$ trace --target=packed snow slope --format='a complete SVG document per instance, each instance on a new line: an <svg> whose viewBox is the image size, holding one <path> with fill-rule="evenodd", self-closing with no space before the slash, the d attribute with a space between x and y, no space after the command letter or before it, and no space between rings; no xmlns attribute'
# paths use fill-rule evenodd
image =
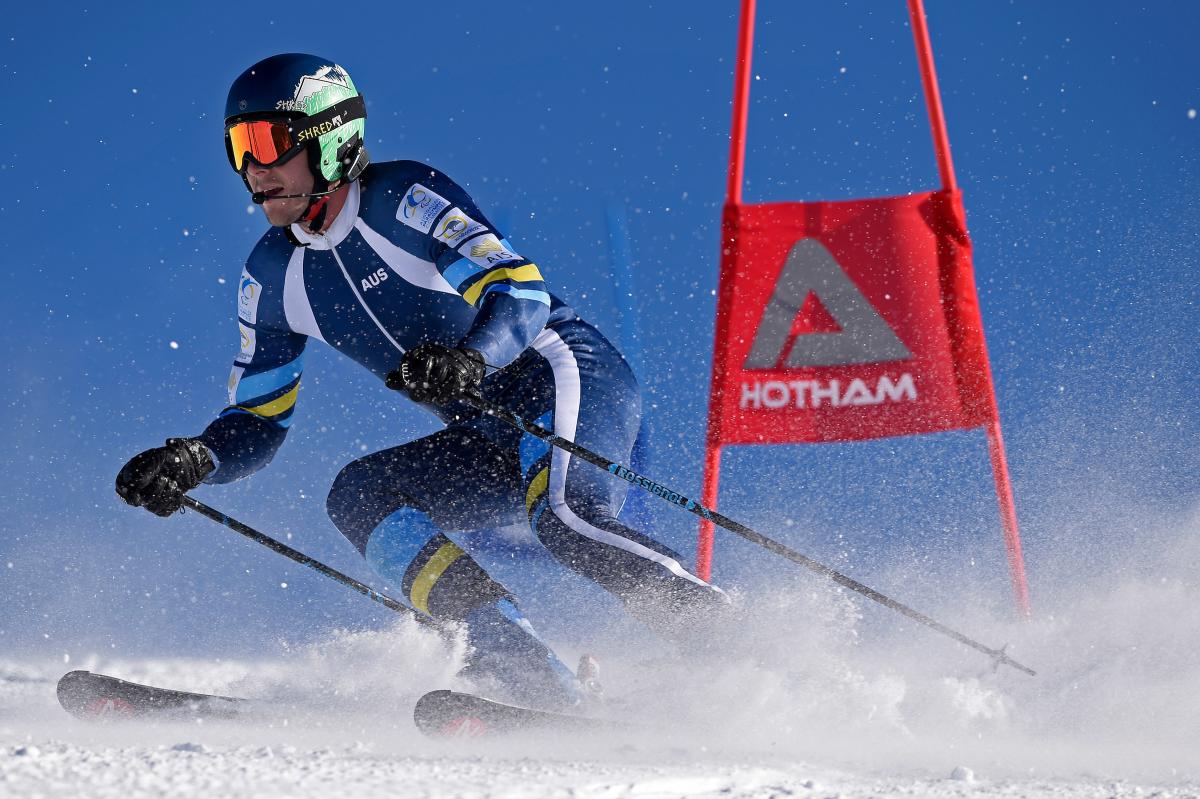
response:
<svg viewBox="0 0 1200 799"><path fill-rule="evenodd" d="M1027 624L972 610L961 598L922 607L990 644L1012 643L1012 655L1039 670L1034 678L1006 668L994 673L984 657L908 623L864 624L884 611L813 580L739 597L740 620L711 631L715 644L701 662L645 655L656 650L647 634L620 627L597 642L612 707L644 726L623 734L573 740L536 738L474 743L427 741L411 726L411 705L423 691L449 685L464 652L405 620L383 630L347 632L256 660L153 658L0 659L0 795L7 796L363 796L586 796L1021 797L1200 796L1200 611L1197 602L1200 519L1195 514L1170 522L1157 544L1106 563L1080 556L1078 570L1063 567L1058 590ZM262 700L263 714L248 723L86 724L68 717L54 702L54 681L72 667L170 687L236 694Z"/></svg>

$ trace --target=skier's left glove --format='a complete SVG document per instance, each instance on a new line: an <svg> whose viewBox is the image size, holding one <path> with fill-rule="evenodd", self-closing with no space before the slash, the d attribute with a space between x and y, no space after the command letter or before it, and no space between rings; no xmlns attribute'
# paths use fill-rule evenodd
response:
<svg viewBox="0 0 1200 799"><path fill-rule="evenodd" d="M121 470L116 479L116 492L127 503L136 507L142 507L159 516L169 516L181 508L185 494L200 484L216 467L211 454L202 441L186 438L167 439L166 445L148 450L133 457Z"/></svg>
<svg viewBox="0 0 1200 799"><path fill-rule="evenodd" d="M404 353L400 367L387 375L386 384L390 389L406 391L415 402L444 404L469 394L476 393L486 371L483 357L478 351L464 347L452 348L433 342L425 342Z"/></svg>

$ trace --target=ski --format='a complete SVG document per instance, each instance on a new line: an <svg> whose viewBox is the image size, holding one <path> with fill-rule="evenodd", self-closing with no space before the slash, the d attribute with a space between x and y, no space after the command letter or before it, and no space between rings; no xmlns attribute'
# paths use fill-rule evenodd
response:
<svg viewBox="0 0 1200 799"><path fill-rule="evenodd" d="M57 697L62 707L76 717L89 721L119 719L224 719L236 717L243 712L248 703L241 698L185 692L143 685L84 670L76 670L65 674L57 684Z"/></svg>
<svg viewBox="0 0 1200 799"><path fill-rule="evenodd" d="M628 729L628 725L606 719L541 710L506 704L471 694L445 690L437 690L424 694L414 706L414 721L421 732L432 738L480 738L525 733L563 733L578 734L608 730Z"/></svg>

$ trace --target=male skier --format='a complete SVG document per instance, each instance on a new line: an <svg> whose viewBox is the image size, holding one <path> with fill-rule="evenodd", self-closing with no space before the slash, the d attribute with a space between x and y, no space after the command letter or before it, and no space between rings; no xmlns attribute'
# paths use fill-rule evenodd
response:
<svg viewBox="0 0 1200 799"><path fill-rule="evenodd" d="M635 377L613 344L549 291L538 268L495 228L460 186L430 166L407 160L370 165L364 142L365 103L346 72L330 60L304 54L280 54L254 64L233 82L225 108L225 141L229 160L272 225L250 253L238 287L240 346L229 381L229 405L198 437L172 439L129 460L116 479L117 492L126 502L165 517L179 510L185 493L202 483L225 483L247 476L270 462L292 422L307 342L322 340L435 414L447 425L437 433L357 459L339 473L326 500L330 518L379 575L395 584L417 611L465 625L471 653L465 671L476 680L492 681L523 701L552 705L572 704L580 698L577 680L522 615L513 596L463 549L479 538L458 533L493 530L525 519L555 558L618 596L632 613L653 625L678 620L683 612L725 604L724 594L681 567L677 553L617 520L627 483L476 410L460 398L474 392L614 460L627 460L639 427L640 397Z"/></svg>

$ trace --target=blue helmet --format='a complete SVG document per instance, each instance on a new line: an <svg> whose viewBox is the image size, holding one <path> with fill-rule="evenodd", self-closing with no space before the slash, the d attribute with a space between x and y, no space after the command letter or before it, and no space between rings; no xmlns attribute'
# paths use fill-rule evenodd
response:
<svg viewBox="0 0 1200 799"><path fill-rule="evenodd" d="M364 101L347 72L331 60L308 54L287 53L271 56L251 66L234 81L228 93L225 112L226 147L232 166L241 173L247 154L266 165L303 149L308 151L314 174L328 185L338 180L352 181L360 175L370 161L364 143L366 110ZM264 135L254 135L245 123L268 121L287 121Z"/></svg>

